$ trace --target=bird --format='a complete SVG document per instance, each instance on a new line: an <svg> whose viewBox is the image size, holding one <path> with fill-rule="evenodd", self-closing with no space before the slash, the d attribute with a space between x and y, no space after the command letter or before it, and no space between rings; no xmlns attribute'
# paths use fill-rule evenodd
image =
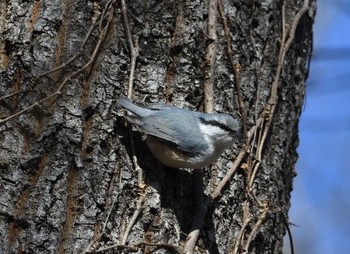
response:
<svg viewBox="0 0 350 254"><path fill-rule="evenodd" d="M241 135L238 120L227 114L221 113L207 113L197 112L187 109L169 105L157 103L147 105L135 103L131 100L124 97L120 97L117 103L117 108L126 110L129 114L124 115L127 122L131 123L139 131L146 134L146 144L152 153L163 165L173 168L177 168L200 169L212 163L218 159L225 149L229 148Z"/></svg>

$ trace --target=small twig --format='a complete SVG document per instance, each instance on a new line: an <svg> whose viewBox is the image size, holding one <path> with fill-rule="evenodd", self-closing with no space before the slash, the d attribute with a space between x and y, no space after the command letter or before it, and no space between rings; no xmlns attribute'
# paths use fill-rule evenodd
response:
<svg viewBox="0 0 350 254"><path fill-rule="evenodd" d="M124 233L121 243L121 245L125 245L128 237L137 219L143 210L144 209L143 205L145 200L145 196L143 192L145 187L143 179L143 173L142 169L139 165L137 160L135 146L131 128L129 129L131 152L132 150L132 158L133 164L138 176L138 187L142 192L137 202L137 206L129 223ZM125 33L127 38L131 57L130 62L131 62L130 67L130 71L129 76L127 97L132 100L133 94L133 83L134 73L136 66L136 61L139 54L139 49L137 41L133 42L129 25L129 22L127 16L127 10L125 0L121 0L123 20L124 27Z"/></svg>
<svg viewBox="0 0 350 254"><path fill-rule="evenodd" d="M127 14L127 10L125 2L125 0L121 0L122 9L123 21L125 31L127 38L130 51L131 54L132 52L134 47L131 32L131 28L130 30Z"/></svg>
<svg viewBox="0 0 350 254"><path fill-rule="evenodd" d="M121 243L121 245L125 245L128 237L133 227L136 222L137 219L143 210L144 209L143 205L145 200L145 195L141 195L138 200L137 202L136 209L134 212L132 217L124 233Z"/></svg>
<svg viewBox="0 0 350 254"><path fill-rule="evenodd" d="M256 203L257 207L262 208L264 207L264 205L257 197L254 193L252 189L248 189L248 195L252 198L255 203Z"/></svg>
<svg viewBox="0 0 350 254"><path fill-rule="evenodd" d="M89 243L89 244L86 248L81 254L91 253L95 253L96 249L101 238L102 234L100 235L95 239Z"/></svg>
<svg viewBox="0 0 350 254"><path fill-rule="evenodd" d="M43 73L36 77L37 78L41 78L45 76L58 71L66 67L71 63L78 57L82 55L83 55L85 46L92 33L97 26L97 22L94 22L90 27L90 28L84 39L84 40L81 45L76 54L66 61L66 62L55 68Z"/></svg>
<svg viewBox="0 0 350 254"><path fill-rule="evenodd" d="M134 74L136 66L136 61L139 54L139 49L137 41L133 42L131 33L127 16L127 10L125 2L125 0L121 0L122 7L123 21L125 33L128 40L128 42L131 58L130 71L129 75L128 88L127 97L132 100L133 94L133 82ZM145 186L144 182L143 181L143 174L142 169L138 164L136 155L135 146L131 129L130 130L130 136L132 155L133 153L132 158L135 170L137 171L139 188L142 190Z"/></svg>
<svg viewBox="0 0 350 254"><path fill-rule="evenodd" d="M249 248L250 244L257 232L260 226L265 219L268 212L268 207L266 207L262 213L260 215L257 222L255 224L247 240L244 248L244 252L248 253Z"/></svg>
<svg viewBox="0 0 350 254"><path fill-rule="evenodd" d="M102 229L102 234L104 234L107 226L107 224L109 220L111 214L114 208L116 201L117 200L119 195L118 196L114 198L109 210L104 223Z"/></svg>
<svg viewBox="0 0 350 254"><path fill-rule="evenodd" d="M177 246L171 244L163 243L154 243L144 242L140 242L135 244L129 245L117 244L99 249L94 253L99 253L114 249L120 250L127 249L131 251L137 251L141 248L145 246L151 246L159 248L162 248L167 250L174 254L180 254L180 251L179 251Z"/></svg>
<svg viewBox="0 0 350 254"><path fill-rule="evenodd" d="M198 229L194 229L196 230L191 231L188 235L186 239L186 242L183 251L184 254L192 254L194 250L196 244L200 233L200 230Z"/></svg>
<svg viewBox="0 0 350 254"><path fill-rule="evenodd" d="M214 199L218 198L221 193L222 189L226 186L227 182L231 179L232 175L235 173L237 168L240 164L246 154L247 150L246 151L247 147L243 147L240 152L237 156L235 161L234 162L234 163L227 172L223 178L215 189L212 193L211 195L212 199ZM261 123L262 119L258 119L258 120L255 126L252 127L247 134L248 139L249 143L251 139L252 138L257 126Z"/></svg>
<svg viewBox="0 0 350 254"><path fill-rule="evenodd" d="M287 35L285 29L285 2L283 1L282 15L282 19L284 23L282 25L282 38L280 50L278 59L278 63L276 72L274 80L272 84L271 95L269 100L269 104L274 106L277 100L277 91L281 74L283 64L284 64L285 57L294 39L296 30L298 25L301 18L309 9L309 0L304 0L303 6L302 7L295 16L291 25L291 27L288 34L288 38L286 41Z"/></svg>
<svg viewBox="0 0 350 254"><path fill-rule="evenodd" d="M34 103L26 108L19 111L7 117L0 119L0 125L1 125L10 120L24 113L31 111L31 110L47 101L50 101L51 99L61 95L63 89L66 84L74 78L80 74L91 65L95 61L98 54L99 49L106 36L106 31L108 30L112 17L112 13L108 18L107 22L102 31L100 31L99 39L90 58L90 61L82 67L64 79L63 81L55 92L40 100ZM66 63L59 67L51 71L45 73L40 76L42 76L46 75L54 71L58 71L58 68L62 68L67 65L67 61ZM92 27L90 29L88 35L93 30ZM89 37L85 37L84 44L87 39ZM73 56L70 60L73 58L73 60L75 59Z"/></svg>
<svg viewBox="0 0 350 254"><path fill-rule="evenodd" d="M146 185L143 180L143 172L142 168L138 165L137 157L134 155L132 156L133 160L134 167L137 173L138 185L139 188L142 192L146 186ZM135 155L135 150L134 147L133 149L134 145L132 145L132 150L134 153Z"/></svg>
<svg viewBox="0 0 350 254"><path fill-rule="evenodd" d="M97 26L97 24L96 20L94 20L87 33L81 45L76 54L72 56L72 57L62 64L56 67L37 76L32 77L35 81L34 85L24 90L23 93L25 93L24 96L35 89L36 85L37 87L38 82L37 80L52 73L54 73L62 69L67 67L70 64L76 59L80 56L82 56L84 52L84 48L93 31L94 31ZM102 18L100 15L100 19Z"/></svg>
<svg viewBox="0 0 350 254"><path fill-rule="evenodd" d="M133 90L133 81L134 73L136 66L136 61L139 54L139 49L137 40L135 40L135 47L133 47L131 54L131 63L129 79L128 86L128 98L130 99L132 98Z"/></svg>
<svg viewBox="0 0 350 254"><path fill-rule="evenodd" d="M207 29L209 42L207 47L205 59L204 76L204 112L208 113L213 112L214 104L214 83L213 85L214 79L214 66L216 49L217 37L216 30L217 8L217 0L209 0L208 9L208 20Z"/></svg>
<svg viewBox="0 0 350 254"><path fill-rule="evenodd" d="M261 124L260 125L257 124L258 127L259 125L259 129L258 136L256 141L257 145L257 150L255 154L255 160L256 162L249 176L247 188L250 193L252 190L253 183L255 179L255 177L260 166L262 159L262 151L264 142L267 136L267 132L260 131L264 128L262 128L265 122L265 118L260 118L261 122Z"/></svg>
<svg viewBox="0 0 350 254"><path fill-rule="evenodd" d="M188 254L192 254L193 252L201 230L203 227L209 204L208 200L204 201L204 185L203 180L204 174L202 169L198 169L194 171L194 189L195 209L196 213L192 223L192 231L188 234L184 248L182 253Z"/></svg>
<svg viewBox="0 0 350 254"><path fill-rule="evenodd" d="M286 44L285 46L286 40L286 36L287 36L286 32L285 11L285 1L283 1L282 6L282 35L280 48L278 58L277 67L274 79L272 84L270 97L269 100L268 105L271 106L276 104L277 98L277 91L279 83L279 79L281 75L282 67L284 62L284 58L287 50L286 49ZM274 112L270 112L271 116Z"/></svg>
<svg viewBox="0 0 350 254"><path fill-rule="evenodd" d="M20 90L10 94L2 96L1 98L0 96L0 101L2 101L17 95L23 93L27 92L27 89L24 89Z"/></svg>
<svg viewBox="0 0 350 254"><path fill-rule="evenodd" d="M130 64L130 69L128 85L128 92L127 97L132 100L133 90L133 85L134 73L136 66L136 61L139 54L139 49L137 40L136 39L133 43L131 32L129 25L127 14L127 10L125 2L125 0L121 0L123 19L123 21L125 33L127 37L131 57Z"/></svg>
<svg viewBox="0 0 350 254"><path fill-rule="evenodd" d="M116 201L118 198L118 196L114 198L111 206L109 210L103 225L101 233L99 233L97 237L90 243L82 254L94 252L98 245L97 245L101 238L105 233L107 225L108 222L111 214L114 208Z"/></svg>
<svg viewBox="0 0 350 254"><path fill-rule="evenodd" d="M252 218L249 215L249 202L246 200L243 207L243 224L237 237L234 244L234 249L232 253L233 254L237 254L241 245L242 240L243 242L243 238L246 228L249 224Z"/></svg>
<svg viewBox="0 0 350 254"><path fill-rule="evenodd" d="M284 61L285 56L287 53L294 39L296 30L300 20L304 14L308 11L310 7L309 0L304 0L303 6L302 7L295 16L291 25L291 28L288 35L288 39L285 44L285 49L282 56L282 60Z"/></svg>
<svg viewBox="0 0 350 254"><path fill-rule="evenodd" d="M291 254L294 254L294 247L292 233L290 229L290 224L287 219L285 215L284 215L282 211L281 212L283 218L284 224L286 228L290 244Z"/></svg>
<svg viewBox="0 0 350 254"><path fill-rule="evenodd" d="M106 17L110 16L114 10L114 8L113 7L116 2L116 0L109 0L105 5L105 7L102 12L101 17L98 24L100 32L102 30L103 30L104 25L104 21Z"/></svg>
<svg viewBox="0 0 350 254"><path fill-rule="evenodd" d="M244 148L242 148L240 152L237 156L233 164L229 169L223 178L215 189L211 194L211 198L214 200L218 198L220 196L222 189L226 186L227 182L231 179L233 175L236 171L238 167L243 159L246 153L246 149Z"/></svg>
<svg viewBox="0 0 350 254"><path fill-rule="evenodd" d="M129 129L130 144L132 156L132 160L134 168L137 174L138 183L138 187L141 192L143 192L146 186L143 180L143 171L141 167L139 166L138 161L136 155L135 143L133 135L131 125Z"/></svg>

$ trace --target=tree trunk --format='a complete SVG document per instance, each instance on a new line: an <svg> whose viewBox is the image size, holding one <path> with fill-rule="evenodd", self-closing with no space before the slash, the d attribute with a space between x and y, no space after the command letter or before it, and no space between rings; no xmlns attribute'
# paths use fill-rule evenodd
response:
<svg viewBox="0 0 350 254"><path fill-rule="evenodd" d="M0 141L0 253L130 253L281 253L284 235L288 226L288 215L298 140L298 121L304 96L304 82L307 76L310 53L315 5L315 1L233 1L223 0L193 1L97 1L62 1L58 3L44 0L20 1L0 1L0 60ZM198 111L218 111L230 113L241 122L243 137L215 163L202 170L190 171L166 168L158 163L148 150L139 133L127 126L115 107L118 97L127 95L137 101L168 103Z"/></svg>

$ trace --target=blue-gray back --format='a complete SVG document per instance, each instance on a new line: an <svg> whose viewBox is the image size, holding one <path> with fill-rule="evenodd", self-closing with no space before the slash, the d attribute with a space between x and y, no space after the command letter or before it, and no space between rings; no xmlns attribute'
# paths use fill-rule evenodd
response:
<svg viewBox="0 0 350 254"><path fill-rule="evenodd" d="M207 145L200 131L198 124L198 117L201 113L175 107L171 106L166 106L166 108L160 107L158 109L152 110L152 114L142 119L143 124L140 126L141 130L148 134L172 143L184 152L196 154L207 148Z"/></svg>

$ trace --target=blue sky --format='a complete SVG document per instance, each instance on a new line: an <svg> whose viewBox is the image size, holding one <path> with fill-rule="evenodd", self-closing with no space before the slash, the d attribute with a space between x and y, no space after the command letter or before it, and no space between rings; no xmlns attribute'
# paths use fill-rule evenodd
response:
<svg viewBox="0 0 350 254"><path fill-rule="evenodd" d="M298 149L299 159L296 168L298 175L295 179L292 195L292 206L290 212L290 221L299 227L292 227L295 252L299 254L340 253L349 253L350 247L350 0L319 0L317 4L317 15L314 27L314 55L311 65L310 75L307 84L305 103L299 126L300 144ZM290 253L286 244L284 253Z"/></svg>

